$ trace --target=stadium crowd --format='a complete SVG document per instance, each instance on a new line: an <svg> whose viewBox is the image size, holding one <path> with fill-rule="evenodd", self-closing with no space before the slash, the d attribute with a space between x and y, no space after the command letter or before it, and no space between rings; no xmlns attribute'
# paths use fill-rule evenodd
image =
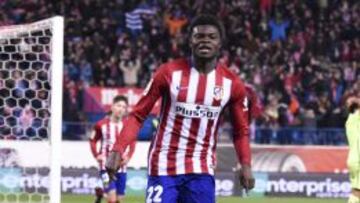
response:
<svg viewBox="0 0 360 203"><path fill-rule="evenodd" d="M0 1L0 25L5 25L31 22L58 14L65 16L65 45L64 120L74 122L87 120L83 110L82 91L89 86L113 87L117 86L144 87L158 65L178 57L186 56L188 52L186 36L188 22L198 13L215 13L223 22L226 28L226 45L223 49L220 61L226 64L243 79L254 87L262 104L263 115L257 122L257 126L270 128L289 127L330 128L343 127L346 115L344 103L350 95L360 95L360 2L356 0L259 0L255 1L245 0L216 0L212 1L198 0L142 0L134 1L114 0L102 1L88 0L76 1L66 0L49 3L45 0L34 0L30 1Z"/></svg>

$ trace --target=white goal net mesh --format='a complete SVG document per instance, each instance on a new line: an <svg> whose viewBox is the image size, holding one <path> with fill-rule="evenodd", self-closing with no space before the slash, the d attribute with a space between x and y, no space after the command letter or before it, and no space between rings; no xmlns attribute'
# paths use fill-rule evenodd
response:
<svg viewBox="0 0 360 203"><path fill-rule="evenodd" d="M41 30L32 30L8 36L9 37L2 37L0 28L0 91L1 98L0 103L0 131L3 139L21 139L30 140L37 139L42 140L47 138L49 134L49 123L50 111L49 113L50 100L49 93L51 88L49 82L51 58L51 43L51 27Z"/></svg>
<svg viewBox="0 0 360 203"><path fill-rule="evenodd" d="M51 129L51 111L52 85L51 81L53 64L53 50L57 48L53 45L54 21L50 20L46 20L31 24L0 27L0 202L49 202L50 198L49 194L50 188L49 174L51 163L50 139ZM48 160L37 161L35 152L39 151L50 154ZM26 157L23 152L27 153Z"/></svg>

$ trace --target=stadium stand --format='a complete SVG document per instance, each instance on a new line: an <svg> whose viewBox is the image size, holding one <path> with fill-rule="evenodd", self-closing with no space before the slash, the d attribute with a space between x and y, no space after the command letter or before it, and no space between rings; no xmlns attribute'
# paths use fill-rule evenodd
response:
<svg viewBox="0 0 360 203"><path fill-rule="evenodd" d="M159 64L187 54L186 28L188 23L196 14L216 11L218 16L224 23L227 30L227 43L223 50L221 60L246 81L254 86L263 105L263 116L256 122L258 129L254 141L261 143L340 144L344 143L338 140L339 128L343 128L346 115L344 103L350 95L360 95L360 15L360 2L355 0L332 1L328 0L310 1L274 0L260 0L256 1L244 0L207 1L203 0L159 0L125 1L121 0L93 1L89 0L77 1L66 0L49 3L45 0L35 1L0 1L0 25L7 25L31 22L59 14L65 16L66 21L65 36L64 106L66 107L63 118L65 122L90 122L83 110L83 90L91 86L112 87L129 85L143 88ZM291 141L281 136L291 130L291 135L318 134L318 129L327 129L323 133L330 132L331 142L324 142L314 139L305 141L300 137L292 136ZM64 125L68 132L75 132L76 126ZM68 139L81 139L76 137L77 132L67 136ZM277 133L276 139L272 140L274 129ZM123 70L135 68L131 73ZM3 110L11 108L5 104ZM311 129L305 133L300 133L305 129Z"/></svg>

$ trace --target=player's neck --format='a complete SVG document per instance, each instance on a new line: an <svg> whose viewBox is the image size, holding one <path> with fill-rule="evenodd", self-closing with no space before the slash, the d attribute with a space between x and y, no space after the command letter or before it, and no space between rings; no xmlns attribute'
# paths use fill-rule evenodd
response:
<svg viewBox="0 0 360 203"><path fill-rule="evenodd" d="M217 62L217 58L215 57L212 59L205 59L193 57L193 65L194 67L198 72L206 74L210 72L216 68Z"/></svg>
<svg viewBox="0 0 360 203"><path fill-rule="evenodd" d="M121 119L121 117L119 117L111 115L110 117L110 121L116 123L120 121Z"/></svg>

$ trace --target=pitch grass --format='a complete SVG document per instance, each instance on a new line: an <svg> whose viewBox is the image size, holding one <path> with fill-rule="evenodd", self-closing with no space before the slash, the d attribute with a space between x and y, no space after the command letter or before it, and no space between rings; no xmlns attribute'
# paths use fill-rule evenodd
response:
<svg viewBox="0 0 360 203"><path fill-rule="evenodd" d="M304 198L250 198L228 197L223 197L221 198L217 198L217 203L343 203L347 201L344 199L326 199ZM92 196L86 195L64 195L63 194L61 203L93 203L94 201L94 197ZM134 196L126 196L125 202L128 203L144 203L144 197ZM105 203L104 199L102 202Z"/></svg>

